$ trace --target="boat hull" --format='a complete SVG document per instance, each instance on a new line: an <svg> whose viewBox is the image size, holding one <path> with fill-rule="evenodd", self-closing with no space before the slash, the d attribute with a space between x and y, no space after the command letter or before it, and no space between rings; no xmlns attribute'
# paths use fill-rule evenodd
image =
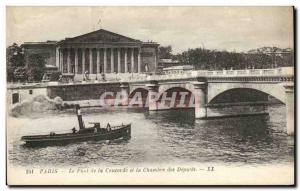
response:
<svg viewBox="0 0 300 191"><path fill-rule="evenodd" d="M103 132L81 133L75 133L61 134L34 136L24 136L20 139L25 142L25 146L36 147L42 146L59 145L64 145L79 142L92 141L113 140L121 138L128 139L130 139L131 135L131 124L127 125L124 125L124 127L117 129L108 131L103 133Z"/></svg>

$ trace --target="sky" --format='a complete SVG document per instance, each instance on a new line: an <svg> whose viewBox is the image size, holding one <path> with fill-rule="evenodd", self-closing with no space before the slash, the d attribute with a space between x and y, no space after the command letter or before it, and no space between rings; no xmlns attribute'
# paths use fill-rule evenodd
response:
<svg viewBox="0 0 300 191"><path fill-rule="evenodd" d="M207 49L226 50L231 51L242 52L265 46L276 46L282 48L293 48L293 11L292 7L185 7L52 7L18 7L7 7L6 12L6 47L15 42L19 44L26 42L36 42L50 40L61 40L67 37L73 37L87 33L101 28L107 30L136 39L144 41L152 40L158 43L162 46L171 45L173 49L173 53L180 53L191 48L203 47Z"/></svg>

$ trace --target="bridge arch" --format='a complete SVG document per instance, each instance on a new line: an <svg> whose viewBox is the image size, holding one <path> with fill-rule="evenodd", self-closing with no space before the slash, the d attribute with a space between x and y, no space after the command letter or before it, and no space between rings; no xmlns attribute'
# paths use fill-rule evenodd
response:
<svg viewBox="0 0 300 191"><path fill-rule="evenodd" d="M148 89L145 87L138 87L134 89L130 92L129 93L129 98L131 98L136 94L134 93L140 92L142 95L142 97L147 97L148 93Z"/></svg>
<svg viewBox="0 0 300 191"><path fill-rule="evenodd" d="M170 89L179 88L187 90L192 93L194 92L194 85L191 83L167 83L169 84L164 84L159 86L159 91L158 89L159 97L165 92Z"/></svg>
<svg viewBox="0 0 300 191"><path fill-rule="evenodd" d="M130 93L128 97L129 104L132 106L136 106L141 107L139 106L145 107L147 102L148 94L148 89L147 89L143 87L138 87L134 89L130 92Z"/></svg>
<svg viewBox="0 0 300 191"><path fill-rule="evenodd" d="M159 92L157 99L157 103L159 104L161 108L189 108L194 107L194 99L192 91L186 88L182 87L170 87L170 88L165 90L161 92Z"/></svg>
<svg viewBox="0 0 300 191"><path fill-rule="evenodd" d="M216 84L212 83L214 84L209 84L208 91L207 103L209 103L213 102L221 96L223 96L227 94L236 92L239 90L246 90L243 95L248 96L250 96L245 94L251 92L254 96L256 92L257 94L255 95L263 95L263 94L272 96L273 97L280 101L280 102L285 104L286 102L285 94L285 90L283 86L280 84L233 84L235 83L229 84L230 83L224 84Z"/></svg>

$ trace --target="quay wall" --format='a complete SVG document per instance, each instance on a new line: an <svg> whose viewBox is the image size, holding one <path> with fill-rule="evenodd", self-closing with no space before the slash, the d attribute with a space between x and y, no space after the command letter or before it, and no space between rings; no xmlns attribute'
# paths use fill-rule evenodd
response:
<svg viewBox="0 0 300 191"><path fill-rule="evenodd" d="M92 99L96 100L99 99L101 95L105 92L112 92L116 93L120 91L120 83L96 83L92 84L71 84L55 86L47 86L47 94L50 99L53 99L58 96L64 101L69 101L88 100Z"/></svg>
<svg viewBox="0 0 300 191"><path fill-rule="evenodd" d="M7 97L7 102L8 106L16 103L20 103L25 101L26 100L30 100L37 96L41 95L43 96L47 96L47 89L44 87L30 87L31 86L27 87L17 88L7 89L6 95Z"/></svg>

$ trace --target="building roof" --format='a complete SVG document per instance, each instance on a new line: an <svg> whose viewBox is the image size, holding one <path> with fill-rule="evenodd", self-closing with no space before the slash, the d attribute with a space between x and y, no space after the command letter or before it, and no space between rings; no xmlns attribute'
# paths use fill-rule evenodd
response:
<svg viewBox="0 0 300 191"><path fill-rule="evenodd" d="M159 63L164 64L176 63L180 63L179 62L178 60L166 59L161 59L160 58Z"/></svg>
<svg viewBox="0 0 300 191"><path fill-rule="evenodd" d="M164 71L169 70L193 70L194 68L194 66L190 65L182 65L178 66L174 66L165 68L163 68Z"/></svg>
<svg viewBox="0 0 300 191"><path fill-rule="evenodd" d="M57 43L57 41L47 41L45 42L24 42L21 46L21 47L28 46L50 46L58 44Z"/></svg>
<svg viewBox="0 0 300 191"><path fill-rule="evenodd" d="M62 44L66 44L71 43L69 44L76 43L138 43L143 45L144 46L159 46L159 44L155 42L151 41L145 42L118 34L107 30L101 29L94 31L88 33L73 37L69 38L65 38L64 40L56 41L50 41L50 40L43 42L24 42L21 46L42 46Z"/></svg>
<svg viewBox="0 0 300 191"><path fill-rule="evenodd" d="M100 29L95 31L81 35L70 38L66 38L58 43L66 43L79 42L81 43L90 42L131 42L142 43L142 41L138 40L128 37L122 35L109 31L102 29Z"/></svg>
<svg viewBox="0 0 300 191"><path fill-rule="evenodd" d="M45 67L48 69L54 69L58 67L53 65L47 64L45 64Z"/></svg>

